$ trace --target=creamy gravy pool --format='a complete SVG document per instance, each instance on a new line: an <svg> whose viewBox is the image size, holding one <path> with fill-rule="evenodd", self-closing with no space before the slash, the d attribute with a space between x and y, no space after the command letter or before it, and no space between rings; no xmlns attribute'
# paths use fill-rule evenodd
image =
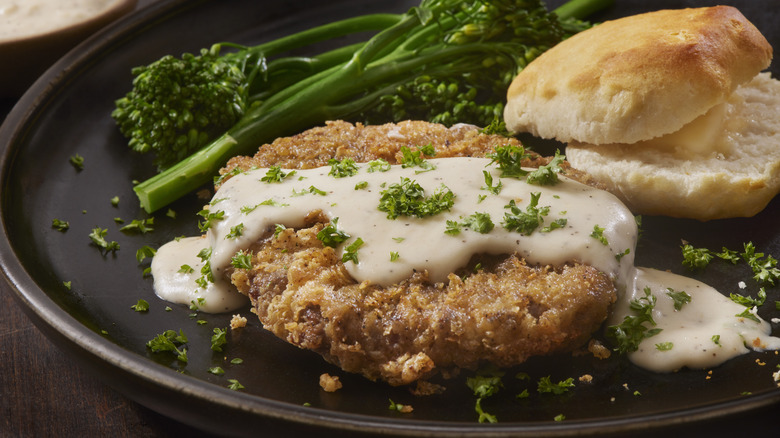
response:
<svg viewBox="0 0 780 438"><path fill-rule="evenodd" d="M633 214L611 194L562 177L560 183L550 186L531 185L516 178L500 178L500 171L487 159L469 158L428 159L436 168L422 173L419 167L392 166L387 172L370 172L368 164L358 164L358 174L340 179L329 175L330 167L296 171L278 184L261 181L269 169L258 169L232 177L215 194L209 211L224 212L222 219L215 222L204 237L183 238L160 247L151 265L156 293L165 300L185 304L197 301L200 309L207 312L224 312L243 306L247 301L222 276L233 255L279 225L299 228L308 212L320 209L351 237L339 247L339 252L359 238L365 243L357 249L358 262L346 261L346 268L356 280L388 285L403 280L416 270L428 269L431 281L445 281L447 274L465 265L474 253L518 253L530 263L559 265L571 260L589 264L613 277L620 295L609 324L617 324L630 313L629 302L649 287L658 298L653 317L662 333L644 340L629 358L638 365L656 371L669 371L686 366L699 368L713 366L748 350L745 343L756 349L779 349L780 339L770 336L770 324L734 316L745 309L700 282L668 273L633 267L637 228ZM444 185L456 195L451 210L428 218L400 217L391 221L378 207L382 191L405 178L417 182L429 196ZM506 230L501 224L511 200L524 212L532 199L531 193L538 193L538 207L549 209L542 226L528 235ZM487 213L496 227L484 234L465 228L457 235L446 234L447 220L461 222L474 213ZM211 248L210 262L215 281L203 289L196 284L203 263L197 255L203 248ZM663 293L669 288L686 291L692 298L680 311L673 310L670 298ZM491 174L494 186L500 180L504 188L496 195L486 190L485 170ZM547 231L541 230L560 218L567 220L564 227ZM673 342L674 348L662 351L655 347L656 343ZM592 235L596 227L603 229L604 242ZM180 272L183 263L193 268L192 274ZM242 228L241 236L235 237L236 227ZM713 336L719 336L719 345L712 342Z"/></svg>
<svg viewBox="0 0 780 438"><path fill-rule="evenodd" d="M84 21L99 14L118 2L118 0L0 0L0 41L4 40L41 34Z"/></svg>

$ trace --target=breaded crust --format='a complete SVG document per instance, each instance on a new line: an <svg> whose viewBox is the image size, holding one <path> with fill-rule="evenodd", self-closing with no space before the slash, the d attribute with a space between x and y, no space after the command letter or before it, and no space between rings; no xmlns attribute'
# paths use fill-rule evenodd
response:
<svg viewBox="0 0 780 438"><path fill-rule="evenodd" d="M265 328L291 344L314 351L346 371L360 374L372 380L383 380L392 385L402 385L430 377L438 372L455 368L473 369L486 361L502 367L517 365L532 356L572 350L583 345L605 319L617 294L609 277L588 265L570 264L555 268L548 266L529 266L515 256L476 256L462 271L451 274L445 283L430 283L423 271L391 287L355 283L333 248L323 246L316 236L328 219L315 213L308 217L313 226L297 230L287 229L275 237L271 234L253 247L253 269L231 271L231 282L251 299L254 310Z"/></svg>
<svg viewBox="0 0 780 438"><path fill-rule="evenodd" d="M772 48L763 36L737 9L727 6L656 11L605 22L563 41L533 61L516 77L508 90L505 120L508 128L516 132L528 132L544 138L555 138L563 142L577 141L591 144L632 143L676 131L727 98L739 85L748 81L771 63Z"/></svg>
<svg viewBox="0 0 780 438"><path fill-rule="evenodd" d="M354 281L334 249L323 245L315 236L330 220L319 211L312 211L301 229L289 228L275 235L271 228L252 248L252 269L230 269L226 274L239 291L250 297L254 310L264 327L291 344L317 352L342 369L396 385L407 384L453 368L474 368L485 361L504 367L523 363L528 357L575 349L585 343L604 321L617 293L611 278L592 267L573 263L562 266L529 266L515 255L491 256L478 255L460 271L451 274L445 282L432 283L424 271L388 288ZM365 126L332 121L326 125L261 147L256 156L234 158L222 172L227 175L232 168L270 167L305 168L325 165L330 158L353 157L357 162L381 158L397 164L401 146L434 145L438 156L482 156L507 143L520 144L514 139L480 134L475 127L449 128L424 122L405 122L397 125ZM530 166L544 164L549 160L539 157L524 163ZM586 180L584 174L568 169L567 176Z"/></svg>

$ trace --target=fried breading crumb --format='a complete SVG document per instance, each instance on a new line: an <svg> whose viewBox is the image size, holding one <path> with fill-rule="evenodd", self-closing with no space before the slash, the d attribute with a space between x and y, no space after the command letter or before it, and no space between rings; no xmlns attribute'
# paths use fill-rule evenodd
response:
<svg viewBox="0 0 780 438"><path fill-rule="evenodd" d="M240 314L236 314L231 317L230 325L231 329L233 329L242 328L246 326L247 322L247 318L242 316Z"/></svg>
<svg viewBox="0 0 780 438"><path fill-rule="evenodd" d="M591 339L588 345L588 349L593 355L595 357L599 359L605 359L610 358L611 354L610 350L599 341L595 339Z"/></svg>
<svg viewBox="0 0 780 438"><path fill-rule="evenodd" d="M418 380L416 383L416 387L410 390L411 393L416 396L425 396L439 394L443 393L446 389L444 386L426 381Z"/></svg>
<svg viewBox="0 0 780 438"><path fill-rule="evenodd" d="M322 389L327 392L334 392L342 388L343 385L338 376L332 376L327 373L323 373L319 379L319 383Z"/></svg>
<svg viewBox="0 0 780 438"><path fill-rule="evenodd" d="M579 377L579 381L582 383L590 383L594 380L593 379L592 375L588 374L585 374Z"/></svg>

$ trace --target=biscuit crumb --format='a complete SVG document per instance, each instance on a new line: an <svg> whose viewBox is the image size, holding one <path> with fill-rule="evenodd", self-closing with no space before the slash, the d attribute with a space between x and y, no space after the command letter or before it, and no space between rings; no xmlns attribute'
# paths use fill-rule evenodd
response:
<svg viewBox="0 0 780 438"><path fill-rule="evenodd" d="M236 314L231 317L230 325L231 329L233 329L242 328L246 326L247 322L247 318L242 316L240 314Z"/></svg>
<svg viewBox="0 0 780 438"><path fill-rule="evenodd" d="M591 383L593 379L592 375L588 374L585 374L579 377L579 381L582 383Z"/></svg>
<svg viewBox="0 0 780 438"><path fill-rule="evenodd" d="M605 359L610 358L611 354L610 350L599 341L595 339L591 339L588 345L588 351L590 351L593 356L599 359Z"/></svg>
<svg viewBox="0 0 780 438"><path fill-rule="evenodd" d="M323 373L319 379L319 383L322 389L327 392L334 392L342 388L342 384L338 376L332 376L327 373Z"/></svg>

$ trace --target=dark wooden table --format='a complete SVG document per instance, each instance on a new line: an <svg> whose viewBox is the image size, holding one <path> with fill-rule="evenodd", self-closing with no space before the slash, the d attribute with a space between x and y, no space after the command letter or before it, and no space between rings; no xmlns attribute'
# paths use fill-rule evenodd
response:
<svg viewBox="0 0 780 438"><path fill-rule="evenodd" d="M18 305L8 285L0 280L0 437L99 437L209 437L210 435L163 416L134 402L87 373L54 345L36 328ZM780 406L775 405L761 410L709 422L631 436L657 436L661 433L671 433L675 436L702 437L735 436L774 436L779 428L776 423ZM303 429L284 424L269 424L269 428L257 434L261 436L298 436L315 432L320 437L335 434ZM4 119L15 102L0 99L0 122ZM139 6L143 6L154 0L140 0ZM346 438L346 434L338 433L339 437Z"/></svg>

